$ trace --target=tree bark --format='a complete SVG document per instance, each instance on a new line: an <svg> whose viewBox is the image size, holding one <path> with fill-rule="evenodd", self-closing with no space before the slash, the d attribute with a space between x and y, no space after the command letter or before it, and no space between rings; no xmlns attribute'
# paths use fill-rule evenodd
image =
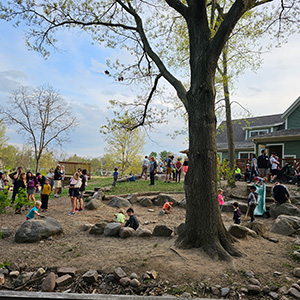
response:
<svg viewBox="0 0 300 300"><path fill-rule="evenodd" d="M222 75L223 79L223 86L225 102L226 120L227 133L228 153L229 167L231 172L230 173L228 177L228 184L231 188L235 186L235 148L234 144L233 131L231 115L231 108L229 92L228 79L228 70L227 65L228 67L227 58L227 47L225 46L223 50L222 62L223 64L223 71Z"/></svg>

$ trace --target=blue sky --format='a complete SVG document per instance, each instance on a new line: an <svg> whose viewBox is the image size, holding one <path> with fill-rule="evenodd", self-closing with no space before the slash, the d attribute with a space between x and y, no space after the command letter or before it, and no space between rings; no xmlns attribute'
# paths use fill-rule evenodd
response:
<svg viewBox="0 0 300 300"><path fill-rule="evenodd" d="M91 157L97 157L104 153L105 142L99 131L101 125L105 124L107 117L111 116L111 112L107 108L109 99L127 100L129 101L135 99L136 93L135 87L121 85L104 74L106 68L106 60L127 55L117 50L108 49L98 45L92 45L90 37L85 33L77 34L64 31L59 33L59 46L63 51L53 51L47 61L37 53L26 49L23 28L14 28L11 24L0 20L0 105L6 104L10 92L22 85L37 86L48 83L60 91L61 95L70 103L80 123L71 135L72 142L64 145L63 150L68 153ZM250 110L253 115L260 115L281 113L300 96L299 80L300 76L300 35L291 38L288 43L264 55L264 62L260 70L256 74L248 71L238 80L232 99L238 101ZM160 125L150 132L144 151L145 155L155 151L169 150L175 153L186 148L185 137L179 137L173 140L166 134L182 128L182 121L170 116L168 125ZM23 141L17 134L14 128L8 127L7 134L10 138L9 142L20 146Z"/></svg>

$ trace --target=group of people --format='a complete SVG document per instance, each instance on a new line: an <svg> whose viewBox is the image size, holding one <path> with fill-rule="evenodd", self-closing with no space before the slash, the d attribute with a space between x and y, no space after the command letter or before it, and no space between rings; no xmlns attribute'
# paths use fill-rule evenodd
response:
<svg viewBox="0 0 300 300"><path fill-rule="evenodd" d="M161 173L161 174L165 172L165 182L170 183L172 179L172 173L173 175L173 181L180 183L181 178L181 174L185 175L188 169L188 158L185 158L184 162L182 164L181 159L182 158L178 157L176 162L173 162L174 158L174 155L170 154L166 160L160 162L159 167L156 160L154 156L150 157L150 159L149 160L147 155L146 155L142 163L142 170L141 175L143 178L143 175L146 181L148 176L148 172L149 170L150 178L150 184L148 185L154 185L154 178L156 173Z"/></svg>
<svg viewBox="0 0 300 300"><path fill-rule="evenodd" d="M279 158L275 152L272 152L270 159L267 155L266 149L261 149L261 155L257 158L255 154L252 154L251 161L250 163L247 163L246 168L244 175L245 182L251 183L256 177L258 177L268 182L268 175L270 172L270 182L273 183L279 178L280 171L283 171L280 165ZM290 183L294 183L299 186L300 178L300 167L298 162L293 173L293 177L290 181ZM237 165L235 168L235 178L238 182L242 179L243 175L239 167Z"/></svg>

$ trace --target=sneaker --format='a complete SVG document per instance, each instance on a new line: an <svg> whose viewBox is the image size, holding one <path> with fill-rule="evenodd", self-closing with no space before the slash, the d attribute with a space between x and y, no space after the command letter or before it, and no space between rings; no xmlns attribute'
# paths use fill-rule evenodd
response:
<svg viewBox="0 0 300 300"><path fill-rule="evenodd" d="M69 216L75 215L76 213L77 212L71 213L73 212L69 212L68 215Z"/></svg>
<svg viewBox="0 0 300 300"><path fill-rule="evenodd" d="M76 207L75 212L78 212L80 210L77 208Z"/></svg>
<svg viewBox="0 0 300 300"><path fill-rule="evenodd" d="M83 208L80 207L78 211L83 211Z"/></svg>

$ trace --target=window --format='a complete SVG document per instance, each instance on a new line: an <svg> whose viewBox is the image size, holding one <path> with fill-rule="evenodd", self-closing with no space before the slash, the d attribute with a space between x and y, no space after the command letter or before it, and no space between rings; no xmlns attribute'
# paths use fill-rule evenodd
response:
<svg viewBox="0 0 300 300"><path fill-rule="evenodd" d="M265 129L263 130L254 130L249 132L249 136L252 137L260 135L263 135L269 132L267 131L269 130Z"/></svg>
<svg viewBox="0 0 300 300"><path fill-rule="evenodd" d="M239 159L250 159L251 158L251 154L254 152L239 152Z"/></svg>

